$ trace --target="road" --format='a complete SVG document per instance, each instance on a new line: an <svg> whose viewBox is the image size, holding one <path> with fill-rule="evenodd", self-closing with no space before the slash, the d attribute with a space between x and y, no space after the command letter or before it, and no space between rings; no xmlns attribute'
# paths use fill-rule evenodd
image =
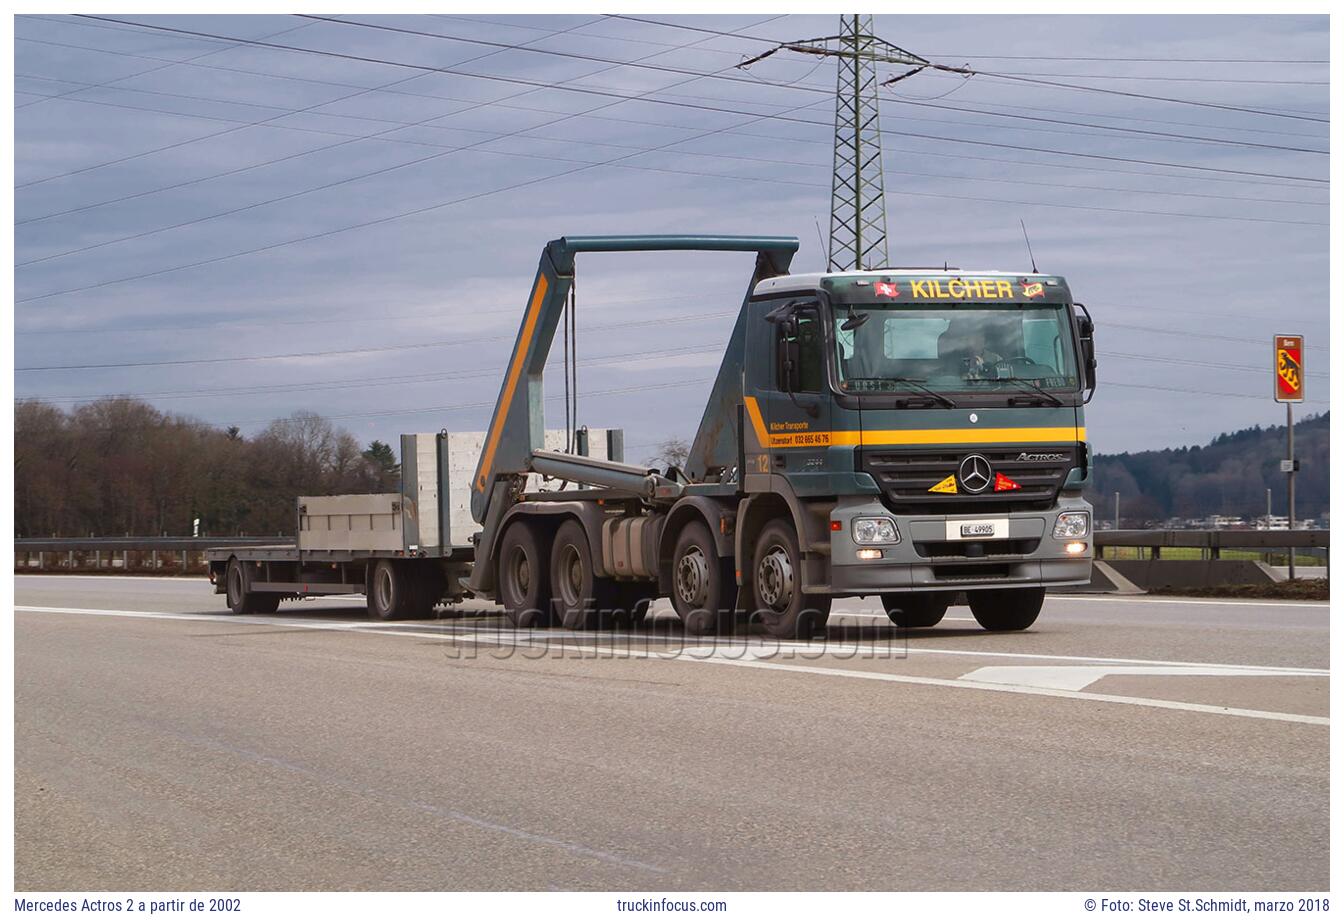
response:
<svg viewBox="0 0 1344 920"><path fill-rule="evenodd" d="M15 576L15 884L19 890L595 889L625 891L807 889L946 890L1322 890L1328 882L1328 608L1326 604L1052 596L1035 628L1022 634L986 634L957 606L938 628L902 634L860 600L837 603L824 643L776 643L757 635L715 646L683 636L664 608L640 629L624 633L513 632L489 608L455 612L433 622L370 623L357 598L285 603L274 616L230 617L204 580L82 576Z"/></svg>

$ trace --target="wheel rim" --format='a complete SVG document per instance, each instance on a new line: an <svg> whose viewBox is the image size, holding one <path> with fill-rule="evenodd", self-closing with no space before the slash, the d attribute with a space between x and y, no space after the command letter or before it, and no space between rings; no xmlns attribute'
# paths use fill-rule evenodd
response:
<svg viewBox="0 0 1344 920"><path fill-rule="evenodd" d="M381 610L390 610L392 606L393 596L392 573L388 567L380 567L376 579L376 599Z"/></svg>
<svg viewBox="0 0 1344 920"><path fill-rule="evenodd" d="M762 603L774 610L779 611L786 609L791 603L794 590L794 571L788 553L782 546L774 544L764 553L757 566L757 586L758 596Z"/></svg>
<svg viewBox="0 0 1344 920"><path fill-rule="evenodd" d="M506 561L505 568L507 583L515 599L520 601L527 596L530 586L531 578L530 565L526 553L519 547L515 547Z"/></svg>
<svg viewBox="0 0 1344 920"><path fill-rule="evenodd" d="M559 549L559 587L562 598L566 606L573 608L578 606L582 599L583 565L577 549L573 544L566 544Z"/></svg>
<svg viewBox="0 0 1344 920"><path fill-rule="evenodd" d="M699 546L690 546L678 561L676 570L675 585L678 599L691 608L703 607L708 598L709 581L709 566Z"/></svg>

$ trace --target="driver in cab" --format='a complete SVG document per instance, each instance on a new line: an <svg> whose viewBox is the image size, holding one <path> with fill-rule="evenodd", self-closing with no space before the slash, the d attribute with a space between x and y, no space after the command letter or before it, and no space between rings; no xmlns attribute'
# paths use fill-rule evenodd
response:
<svg viewBox="0 0 1344 920"><path fill-rule="evenodd" d="M951 365L965 378L977 378L997 376L995 368L1004 358L988 346L984 326L964 319L954 319L939 337L938 342L939 358Z"/></svg>

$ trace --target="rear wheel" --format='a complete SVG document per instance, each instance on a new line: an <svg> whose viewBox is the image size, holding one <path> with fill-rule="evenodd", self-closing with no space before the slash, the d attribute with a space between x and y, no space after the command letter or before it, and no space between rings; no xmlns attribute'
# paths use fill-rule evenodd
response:
<svg viewBox="0 0 1344 920"><path fill-rule="evenodd" d="M679 534L673 556L671 601L688 634L699 635L726 632L731 627L737 595L737 588L731 562L720 558L707 526L698 519L686 525Z"/></svg>
<svg viewBox="0 0 1344 920"><path fill-rule="evenodd" d="M753 587L759 608L751 614L754 619L760 619L769 635L785 639L808 639L824 631L832 601L830 595L805 595L802 589L800 556L796 534L790 522L776 519L767 524L758 537L753 558Z"/></svg>
<svg viewBox="0 0 1344 920"><path fill-rule="evenodd" d="M500 541L498 559L498 597L507 618L516 628L543 628L552 625L553 618L549 571L549 554L540 530L529 521L518 519L509 525Z"/></svg>
<svg viewBox="0 0 1344 920"><path fill-rule="evenodd" d="M890 593L880 595L888 617L898 626L907 628L931 627L938 624L944 617L953 597L952 592L920 592L916 593Z"/></svg>
<svg viewBox="0 0 1344 920"><path fill-rule="evenodd" d="M571 519L561 525L552 544L550 577L556 615L564 626L571 629L596 629L614 621L619 599L615 583L608 579L598 577L595 572L589 540L581 523Z"/></svg>
<svg viewBox="0 0 1344 920"><path fill-rule="evenodd" d="M984 629L992 631L1012 631L1028 629L1035 621L1042 607L1045 594L1045 588L1015 588L975 591L968 592L969 605L975 618Z"/></svg>
<svg viewBox="0 0 1344 920"><path fill-rule="evenodd" d="M236 558L231 558L226 569L226 600L231 613L239 615L245 615L263 613L273 613L277 610L281 598L278 593L262 593L251 591L251 582L244 564Z"/></svg>
<svg viewBox="0 0 1344 920"><path fill-rule="evenodd" d="M374 565L368 589L367 606L370 617L379 620L389 620L402 618L411 614L414 600L414 589L406 569L390 559L379 559Z"/></svg>

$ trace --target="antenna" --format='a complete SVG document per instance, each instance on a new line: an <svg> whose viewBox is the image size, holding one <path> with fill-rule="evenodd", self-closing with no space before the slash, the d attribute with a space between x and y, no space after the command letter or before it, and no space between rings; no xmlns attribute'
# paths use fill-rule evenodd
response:
<svg viewBox="0 0 1344 920"><path fill-rule="evenodd" d="M819 219L814 216L814 222L818 235L822 255L824 271L829 269L827 262L828 254L828 250L826 242L819 223Z"/></svg>
<svg viewBox="0 0 1344 920"><path fill-rule="evenodd" d="M1024 237L1028 250L1033 273L1038 273L1037 267L1024 220L1020 218L1019 221L1021 225Z"/></svg>

